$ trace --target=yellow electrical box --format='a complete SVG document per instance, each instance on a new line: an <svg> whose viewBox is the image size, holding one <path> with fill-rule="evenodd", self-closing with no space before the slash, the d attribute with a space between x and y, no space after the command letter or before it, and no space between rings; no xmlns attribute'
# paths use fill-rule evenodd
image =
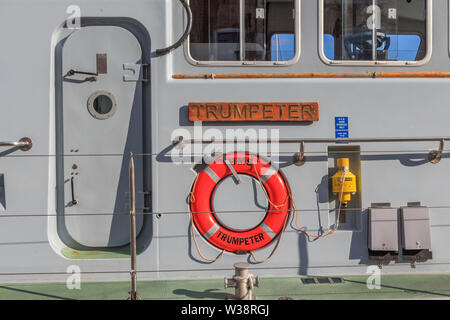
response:
<svg viewBox="0 0 450 320"><path fill-rule="evenodd" d="M357 189L357 184L355 175L349 171L349 158L341 158L337 160L337 165L339 170L332 178L332 189L333 193L337 194L338 198L342 205L346 206L351 199L351 195L356 193Z"/></svg>

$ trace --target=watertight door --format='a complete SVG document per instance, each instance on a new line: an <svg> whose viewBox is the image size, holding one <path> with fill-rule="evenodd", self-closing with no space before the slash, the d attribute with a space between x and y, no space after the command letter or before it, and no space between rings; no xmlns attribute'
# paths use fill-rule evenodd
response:
<svg viewBox="0 0 450 320"><path fill-rule="evenodd" d="M64 188L59 188L63 194L63 224L67 234L75 243L89 247L118 247L126 245L130 242L129 219L127 215L129 208L129 153L143 154L143 133L142 64L141 66L142 50L140 44L133 34L123 28L111 26L88 26L75 31L66 39L62 51L62 128L63 137L59 137L63 142L62 149L64 156L61 172L64 177ZM143 156L135 156L136 176L137 208L143 208ZM143 217L138 215L137 220L137 234L142 229Z"/></svg>

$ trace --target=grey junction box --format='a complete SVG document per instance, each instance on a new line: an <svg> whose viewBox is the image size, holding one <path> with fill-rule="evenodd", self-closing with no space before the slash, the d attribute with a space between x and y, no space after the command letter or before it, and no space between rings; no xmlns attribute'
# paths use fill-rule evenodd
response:
<svg viewBox="0 0 450 320"><path fill-rule="evenodd" d="M375 251L398 251L398 218L397 209L389 208L369 208L369 241L368 245L370 250Z"/></svg>
<svg viewBox="0 0 450 320"><path fill-rule="evenodd" d="M408 250L416 250L431 249L430 220L429 209L425 207L402 207L401 210L401 216L403 225L402 232L402 237L403 249Z"/></svg>

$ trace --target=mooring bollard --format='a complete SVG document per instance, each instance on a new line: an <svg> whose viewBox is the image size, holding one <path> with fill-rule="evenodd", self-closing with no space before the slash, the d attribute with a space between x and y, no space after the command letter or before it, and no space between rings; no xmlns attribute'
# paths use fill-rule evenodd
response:
<svg viewBox="0 0 450 320"><path fill-rule="evenodd" d="M225 278L224 280L225 288L235 288L235 295L228 295L226 300L256 300L256 298L253 294L253 287L259 287L259 281L258 277L253 275L249 273L249 263L241 263L234 264L235 271L235 275L231 279Z"/></svg>

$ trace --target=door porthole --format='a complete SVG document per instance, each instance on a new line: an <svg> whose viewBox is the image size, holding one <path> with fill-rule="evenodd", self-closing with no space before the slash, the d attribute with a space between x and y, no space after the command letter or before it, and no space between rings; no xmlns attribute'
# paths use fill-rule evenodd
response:
<svg viewBox="0 0 450 320"><path fill-rule="evenodd" d="M110 93L106 91L97 91L92 94L89 98L88 103L88 110L93 117L100 120L105 120L110 118L116 113L117 109L117 102L114 96Z"/></svg>

